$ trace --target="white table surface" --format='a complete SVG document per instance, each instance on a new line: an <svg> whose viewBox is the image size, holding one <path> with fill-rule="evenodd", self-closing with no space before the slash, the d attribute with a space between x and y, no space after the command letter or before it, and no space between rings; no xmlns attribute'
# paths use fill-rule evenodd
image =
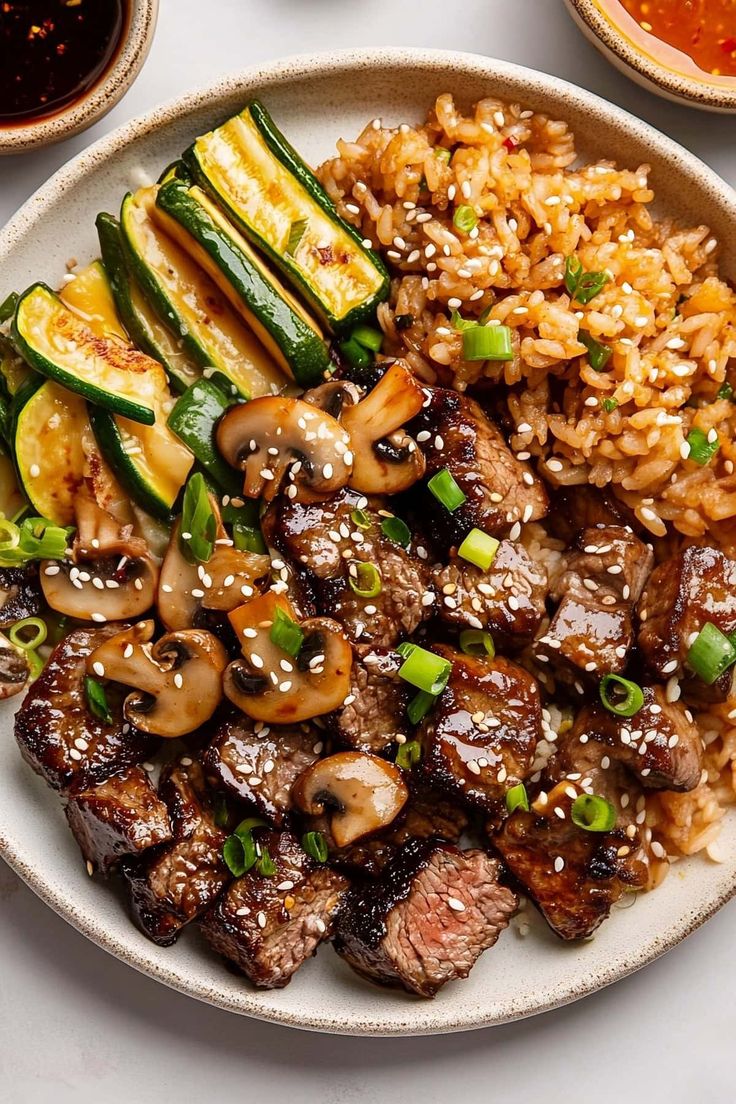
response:
<svg viewBox="0 0 736 1104"><path fill-rule="evenodd" d="M410 1040L366 1040L316 1036L246 1020L191 1001L132 971L86 941L42 903L0 862L0 1101L12 1104L124 1102L256 1101L261 1097L276 1104L383 1104L394 1101L442 1104L461 1095L467 1102L543 1097L552 1104L585 1099L605 1104L633 1093L646 1102L734 1101L733 1052L736 967L732 929L736 911L731 905L669 955L633 977L574 1006L514 1025L460 1035ZM443 47L480 52L552 72L623 105L689 147L736 185L735 118L711 116L659 100L634 86L605 63L572 26L560 0L274 0L163 0L154 49L138 81L122 102L95 128L51 149L0 161L0 224L54 171L98 136L156 103L229 71L291 53L353 46L406 45Z"/></svg>

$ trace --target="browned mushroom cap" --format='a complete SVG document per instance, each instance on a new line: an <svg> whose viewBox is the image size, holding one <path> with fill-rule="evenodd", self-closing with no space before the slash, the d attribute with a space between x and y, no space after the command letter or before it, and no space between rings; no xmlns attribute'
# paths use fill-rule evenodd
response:
<svg viewBox="0 0 736 1104"><path fill-rule="evenodd" d="M154 622L148 619L108 639L87 658L87 672L93 676L112 680L134 688L140 692L127 696L124 705L125 718L140 730L168 738L178 737L194 731L210 718L222 699L222 674L227 662L227 654L222 644L210 633L197 629L168 633L152 645Z"/></svg>
<svg viewBox="0 0 736 1104"><path fill-rule="evenodd" d="M259 398L234 407L223 416L217 428L217 445L227 461L244 472L244 496L269 501L278 493L287 474L295 489L286 492L302 501L317 501L330 496L346 485L352 469L352 456L349 436L334 417L301 399L279 396Z"/></svg>
<svg viewBox="0 0 736 1104"><path fill-rule="evenodd" d="M425 397L422 386L407 366L397 360L387 371L380 381L361 402L344 410L341 423L349 431L353 456L353 471L349 481L353 488L367 494L394 494L405 490L423 476L425 468L424 456L414 440L401 428L421 410Z"/></svg>
<svg viewBox="0 0 736 1104"><path fill-rule="evenodd" d="M312 618L299 623L297 614L286 597L271 590L234 611L228 616L246 657L230 664L225 672L224 689L226 696L249 717L271 723L286 724L306 720L332 711L342 705L349 692L353 652L338 622L322 617ZM294 657L271 639L271 630L279 610L298 625L304 635L298 655Z"/></svg>
<svg viewBox="0 0 736 1104"><path fill-rule="evenodd" d="M0 634L0 700L4 700L18 694L26 687L30 673L29 663L25 652L15 647L4 634Z"/></svg>
<svg viewBox="0 0 736 1104"><path fill-rule="evenodd" d="M297 808L306 814L316 816L326 814L330 820L330 833L338 847L346 846L389 825L401 811L408 798L408 790L403 780L401 771L393 764L369 753L353 751L339 753L317 761L298 778L292 789L292 799Z"/></svg>
<svg viewBox="0 0 736 1104"><path fill-rule="evenodd" d="M315 405L339 421L345 409L358 403L361 398L361 392L357 385L347 380L331 380L304 393L303 400L311 405Z"/></svg>

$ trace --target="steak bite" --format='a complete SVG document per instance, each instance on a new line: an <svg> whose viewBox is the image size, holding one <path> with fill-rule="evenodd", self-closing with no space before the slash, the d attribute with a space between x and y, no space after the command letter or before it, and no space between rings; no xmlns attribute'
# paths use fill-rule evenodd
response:
<svg viewBox="0 0 736 1104"><path fill-rule="evenodd" d="M529 640L535 635L546 612L547 576L544 566L534 562L522 544L503 540L490 567L487 572L452 553L448 565L436 565L432 573L432 582L439 595L438 613L441 619L451 625L487 630L500 635L509 642Z"/></svg>
<svg viewBox="0 0 736 1104"><path fill-rule="evenodd" d="M467 976L481 953L494 944L518 905L515 893L498 883L499 863L481 850L462 851L451 845L432 840L410 840L389 863L378 880L350 890L338 917L335 944L336 951L359 973L373 981L404 988L423 997L433 997L446 982Z"/></svg>
<svg viewBox="0 0 736 1104"><path fill-rule="evenodd" d="M553 496L547 525L550 531L554 536L568 544L572 543L582 529L610 526L622 526L633 525L636 520L632 511L616 498L610 489L584 484L571 487L562 487Z"/></svg>
<svg viewBox="0 0 736 1104"><path fill-rule="evenodd" d="M548 499L543 485L526 462L518 460L507 445L501 433L476 401L459 392L438 388L426 388L428 400L420 413L411 424L410 431L425 450L427 479L446 467L466 497L466 501L453 512L448 511L429 491L422 496L422 507L427 511L433 535L448 549L459 544L474 526L498 537L511 533L517 525L541 518L547 513Z"/></svg>
<svg viewBox="0 0 736 1104"><path fill-rule="evenodd" d="M413 694L409 685L397 675L404 658L393 650L369 645L353 645L355 658L351 674L351 686L346 705L338 712L331 714L330 729L338 741L344 746L380 754L393 742L408 738L410 728L405 710Z"/></svg>
<svg viewBox="0 0 736 1104"><path fill-rule="evenodd" d="M75 792L65 809L67 820L89 867L105 875L122 857L140 854L147 849L170 841L172 836L167 807L159 798L145 771L136 765L103 782Z"/></svg>
<svg viewBox="0 0 736 1104"><path fill-rule="evenodd" d="M222 856L222 847L228 834L215 823L211 797L207 790L201 765L186 756L164 769L158 791L168 809L173 831L173 843L157 849L155 853L124 864L123 871L130 884L132 912L136 923L147 936L160 945L167 946L175 941L183 926L205 911L231 878Z"/></svg>
<svg viewBox="0 0 736 1104"><path fill-rule="evenodd" d="M726 635L736 631L736 561L714 548L692 546L659 565L652 573L641 597L638 608L640 624L638 643L647 666L656 676L664 677L683 672L692 643L705 624L710 622Z"/></svg>
<svg viewBox="0 0 736 1104"><path fill-rule="evenodd" d="M255 985L261 988L280 988L285 986L303 963L316 952L318 945L331 937L335 915L349 883L343 875L313 860L290 834L258 831L257 846L267 850L276 868L272 876L263 876L254 868L233 882L215 905L202 919L201 930L211 946L246 974Z"/></svg>
<svg viewBox="0 0 736 1104"><path fill-rule="evenodd" d="M422 772L429 783L471 805L492 812L504 797L507 789L523 780L531 771L536 744L541 732L541 703L538 683L526 670L504 658L484 659L463 655L444 645L434 645L434 652L453 663L446 688L421 724L418 733L423 748Z"/></svg>
<svg viewBox="0 0 736 1104"><path fill-rule="evenodd" d="M263 519L263 527L267 540L292 562L312 596L317 612L339 620L351 642L391 647L402 638L410 635L431 615L435 597L428 585L427 550L415 541L406 548L387 537L382 530L382 522L391 515L385 499L375 497L370 500L347 488L328 500L308 505L284 496L275 501ZM370 590L373 579L365 576L361 563L372 564L380 576L380 592L370 597L360 596L355 589ZM361 525L353 517L359 509Z"/></svg>
<svg viewBox="0 0 736 1104"><path fill-rule="evenodd" d="M64 793L73 787L82 788L99 783L146 758L158 745L158 739L139 731L123 720L122 699L113 686L108 688L107 695L113 718L110 724L92 714L87 704L84 687L87 657L101 644L124 628L119 623L99 627L75 629L56 646L40 676L31 686L15 718L15 736L24 759L53 788Z"/></svg>
<svg viewBox="0 0 736 1104"><path fill-rule="evenodd" d="M317 760L322 749L322 742L318 730L306 723L292 726L268 726L238 713L233 713L221 723L203 756L203 764L207 778L215 788L222 788L255 808L260 814L279 828L291 809L290 793L292 785L303 771Z"/></svg>

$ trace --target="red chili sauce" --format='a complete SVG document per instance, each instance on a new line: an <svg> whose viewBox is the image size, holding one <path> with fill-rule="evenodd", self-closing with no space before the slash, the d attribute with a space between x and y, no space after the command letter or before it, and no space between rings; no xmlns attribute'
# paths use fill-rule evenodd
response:
<svg viewBox="0 0 736 1104"><path fill-rule="evenodd" d="M126 22L127 0L0 0L0 125L26 124L33 119L52 114L83 97L107 69L121 40Z"/></svg>
<svg viewBox="0 0 736 1104"><path fill-rule="evenodd" d="M656 40L684 53L704 75L720 77L736 76L736 0L606 0L610 8L623 7L646 35L648 51L659 60L663 60L661 46L658 52Z"/></svg>

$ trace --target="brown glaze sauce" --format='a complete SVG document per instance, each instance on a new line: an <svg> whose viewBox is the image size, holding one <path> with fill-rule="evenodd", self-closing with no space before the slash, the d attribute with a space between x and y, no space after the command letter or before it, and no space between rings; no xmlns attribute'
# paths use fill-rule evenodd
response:
<svg viewBox="0 0 736 1104"><path fill-rule="evenodd" d="M31 121L57 112L84 96L101 77L110 64L121 41L127 22L128 0L0 0L0 126L24 125Z"/></svg>

